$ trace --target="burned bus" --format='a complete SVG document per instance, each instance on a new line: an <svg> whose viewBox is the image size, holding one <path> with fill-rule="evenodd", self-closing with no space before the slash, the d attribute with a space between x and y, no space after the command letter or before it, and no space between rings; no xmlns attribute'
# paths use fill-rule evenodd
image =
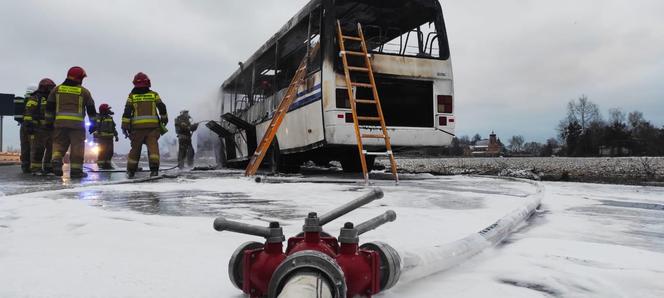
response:
<svg viewBox="0 0 664 298"><path fill-rule="evenodd" d="M282 123L267 159L281 171L295 171L304 161L312 161L319 165L338 160L345 171L358 171L360 164L350 104L336 36L336 21L340 20L344 32L356 32L356 23L362 25L369 50L383 112L390 137L395 152L450 145L455 126L452 70L448 43L442 9L438 0L312 0L231 75L221 86L222 137L225 141L224 157L229 166L244 166L254 152L301 61L315 44L320 43L320 50L309 58L305 81L299 88L297 95ZM365 148L384 147L382 140L365 141ZM360 88L353 91L357 98L368 98L362 93L371 91ZM375 159L367 155L367 162L370 167ZM381 129L377 127L362 127L366 129Z"/></svg>

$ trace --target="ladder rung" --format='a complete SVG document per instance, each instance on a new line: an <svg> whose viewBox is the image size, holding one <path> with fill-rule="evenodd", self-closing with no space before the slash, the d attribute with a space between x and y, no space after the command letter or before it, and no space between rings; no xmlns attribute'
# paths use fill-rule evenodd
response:
<svg viewBox="0 0 664 298"><path fill-rule="evenodd" d="M369 152L365 150L363 150L363 154L367 155L376 156L388 156L392 155L392 151L380 152Z"/></svg>
<svg viewBox="0 0 664 298"><path fill-rule="evenodd" d="M376 117L362 116L357 116L357 119L361 121L380 121L381 119L380 117Z"/></svg>
<svg viewBox="0 0 664 298"><path fill-rule="evenodd" d="M373 88L373 85L371 84L365 83L351 82L351 85L354 86L358 87Z"/></svg>
<svg viewBox="0 0 664 298"><path fill-rule="evenodd" d="M366 55L364 52L352 51L340 51L339 54L339 56L346 55L360 56L364 56L371 57L371 54L367 53Z"/></svg>
<svg viewBox="0 0 664 298"><path fill-rule="evenodd" d="M343 35L342 37L345 39L358 41L362 41L363 40L359 37L351 36Z"/></svg>
<svg viewBox="0 0 664 298"><path fill-rule="evenodd" d="M366 67L358 67L350 66L347 68L351 71L365 72L369 72L369 69Z"/></svg>
<svg viewBox="0 0 664 298"><path fill-rule="evenodd" d="M372 138L385 139L385 135L381 134L362 134L361 137L364 138Z"/></svg>
<svg viewBox="0 0 664 298"><path fill-rule="evenodd" d="M356 104L357 103L366 104L376 104L376 101L374 100L359 99L355 99Z"/></svg>

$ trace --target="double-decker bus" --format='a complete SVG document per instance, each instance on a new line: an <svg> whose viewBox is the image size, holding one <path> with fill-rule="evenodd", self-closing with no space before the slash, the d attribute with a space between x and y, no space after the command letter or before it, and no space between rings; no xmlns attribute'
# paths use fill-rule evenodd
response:
<svg viewBox="0 0 664 298"><path fill-rule="evenodd" d="M332 161L339 161L345 171L358 171L360 164L352 116L336 32L336 23L339 19L345 32L352 32L357 36L356 23L362 25L369 50L385 120L394 151L398 152L429 147L449 146L454 135L455 126L452 71L448 41L441 7L438 0L312 0L303 8L230 76L221 86L222 120L225 159L230 166L244 166L256 149L300 62L316 43L320 43L320 50L309 58L306 78L279 129L268 159L282 171L292 171L308 160L322 165ZM363 144L367 150L384 148L383 140L368 140ZM370 89L352 89L357 98L369 98ZM367 156L367 162L370 167L375 160L372 156ZM377 127L361 126L365 129L381 129Z"/></svg>

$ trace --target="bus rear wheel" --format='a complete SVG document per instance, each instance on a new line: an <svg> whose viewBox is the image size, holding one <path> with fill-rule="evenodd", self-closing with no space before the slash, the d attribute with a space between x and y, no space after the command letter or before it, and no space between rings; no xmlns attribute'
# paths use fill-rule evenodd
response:
<svg viewBox="0 0 664 298"><path fill-rule="evenodd" d="M268 153L270 157L270 165L272 173L297 173L300 171L301 161L295 154L287 155L280 152L278 141L275 139Z"/></svg>

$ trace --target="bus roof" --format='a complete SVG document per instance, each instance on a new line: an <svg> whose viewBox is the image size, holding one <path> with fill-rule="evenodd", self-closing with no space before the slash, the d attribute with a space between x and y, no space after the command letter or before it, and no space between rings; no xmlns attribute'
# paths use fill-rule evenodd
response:
<svg viewBox="0 0 664 298"><path fill-rule="evenodd" d="M418 5L432 9L432 13L443 13L439 1L440 0L411 0L404 4L403 0L334 0L330 2L347 2L346 5L350 5L346 11L336 12L344 15L349 14L348 17L357 17L357 11L353 11L353 6L352 2L362 3L367 5L382 6L386 9L394 9L394 14L402 16L400 18L389 18L393 21L404 21L415 16L409 16L395 7L406 5L410 6L414 5ZM302 20L310 15L310 13L322 5L323 0L312 0L307 4L297 13L275 34L271 37L250 57L242 65L250 65L260 58L266 52L281 38L285 35ZM242 69L236 69L228 79L223 82L222 89L226 88L230 84L241 74ZM362 19L372 19L374 23L380 21L379 16L366 12ZM444 41L447 42L446 32L444 32L444 20L442 21ZM380 20L383 22L390 22L390 20Z"/></svg>

